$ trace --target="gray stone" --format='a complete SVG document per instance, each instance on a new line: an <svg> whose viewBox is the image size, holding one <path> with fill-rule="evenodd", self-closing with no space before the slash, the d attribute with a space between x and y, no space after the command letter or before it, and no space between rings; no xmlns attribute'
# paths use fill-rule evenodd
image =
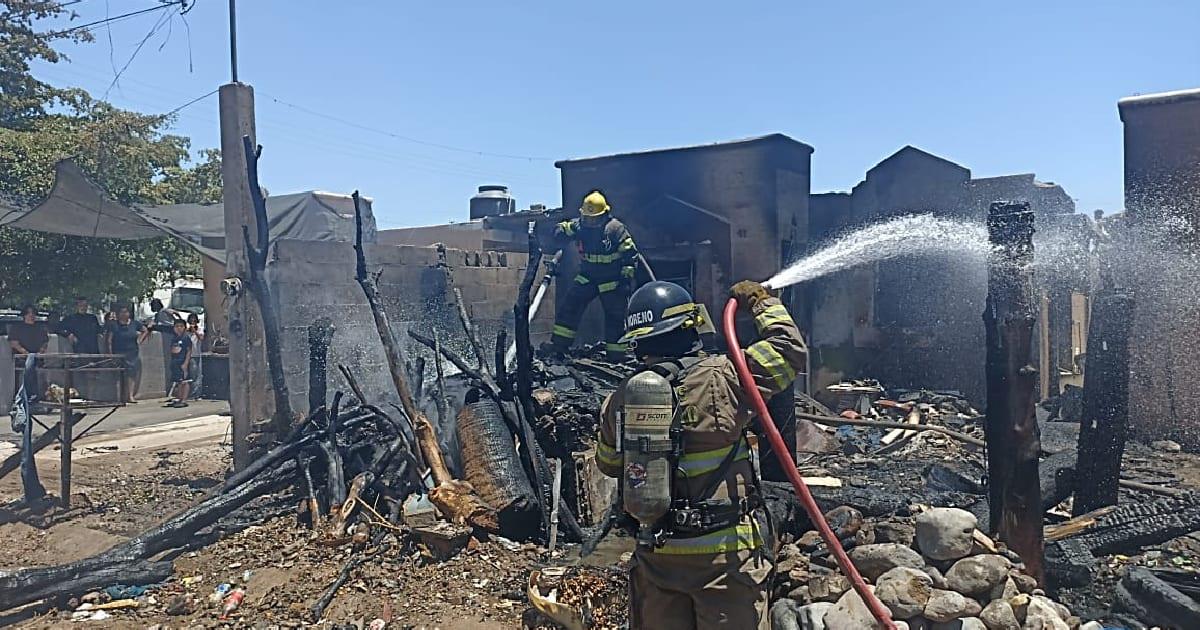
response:
<svg viewBox="0 0 1200 630"><path fill-rule="evenodd" d="M880 543L860 546L850 550L848 555L863 576L872 581L891 569L901 566L917 569L921 569L924 565L924 561L918 553L907 546L895 543Z"/></svg>
<svg viewBox="0 0 1200 630"><path fill-rule="evenodd" d="M856 591L850 589L838 600L834 607L828 610L823 619L826 630L882 630L882 625L873 616L868 608Z"/></svg>
<svg viewBox="0 0 1200 630"><path fill-rule="evenodd" d="M771 607L770 613L772 630L825 630L824 618L828 611L834 607L833 603L823 602L810 604L802 606L793 600L784 598L778 601Z"/></svg>
<svg viewBox="0 0 1200 630"><path fill-rule="evenodd" d="M926 566L923 570L931 579L934 587L940 589L949 590L946 580L942 572L938 568L931 566Z"/></svg>
<svg viewBox="0 0 1200 630"><path fill-rule="evenodd" d="M954 591L934 589L926 605L923 616L936 623L949 622L962 617L972 617L978 615L982 609L979 603L961 594Z"/></svg>
<svg viewBox="0 0 1200 630"><path fill-rule="evenodd" d="M955 560L966 556L971 552L973 544L973 534L977 524L977 518L969 512L955 508L934 508L917 515L915 522L915 537L922 554L934 560Z"/></svg>
<svg viewBox="0 0 1200 630"><path fill-rule="evenodd" d="M988 630L1020 630L1021 625L1018 621L1013 611L1012 607L1007 600L995 600L985 606L979 616L982 621Z"/></svg>
<svg viewBox="0 0 1200 630"><path fill-rule="evenodd" d="M997 586L1003 585L1008 576L1008 572L1011 565L1007 559L1002 556L990 554L985 554L965 558L955 563L945 574L946 581L950 589L969 595L975 595L987 593Z"/></svg>
<svg viewBox="0 0 1200 630"><path fill-rule="evenodd" d="M1070 630L1069 626L1052 604L1046 598L1035 596L1029 599L1026 610L1025 619L1022 626L1023 630Z"/></svg>
<svg viewBox="0 0 1200 630"><path fill-rule="evenodd" d="M825 630L826 626L824 620L829 610L833 609L835 604L827 602L818 602L801 607L798 617L800 630Z"/></svg>
<svg viewBox="0 0 1200 630"><path fill-rule="evenodd" d="M1177 442L1170 440L1159 440L1151 443L1151 447L1157 450L1169 453L1176 453L1182 451L1182 446Z"/></svg>
<svg viewBox="0 0 1200 630"><path fill-rule="evenodd" d="M965 617L948 622L936 623L931 626L931 630L987 630L986 626L979 618L973 617Z"/></svg>
<svg viewBox="0 0 1200 630"><path fill-rule="evenodd" d="M874 524L875 543L897 543L911 546L915 538L915 529L913 525L907 523L894 521L885 521Z"/></svg>
<svg viewBox="0 0 1200 630"><path fill-rule="evenodd" d="M770 609L770 627L774 630L800 630L800 627L798 618L800 606L796 601L788 598L784 598L775 602Z"/></svg>
<svg viewBox="0 0 1200 630"><path fill-rule="evenodd" d="M880 600L891 612L894 618L906 619L918 616L922 613L932 591L932 580L924 572L908 567L896 567L883 574L875 581L876 587L875 593Z"/></svg>
<svg viewBox="0 0 1200 630"><path fill-rule="evenodd" d="M1103 630L1104 626L1100 623L1096 621L1089 621L1081 625L1079 630Z"/></svg>
<svg viewBox="0 0 1200 630"><path fill-rule="evenodd" d="M1035 578L1015 570L1010 572L1010 576L1016 585L1019 592L1022 593L1030 593L1037 588L1037 582Z"/></svg>
<svg viewBox="0 0 1200 630"><path fill-rule="evenodd" d="M813 602L836 602L851 586L848 578L840 574L829 574L811 577L808 583L808 594Z"/></svg>
<svg viewBox="0 0 1200 630"><path fill-rule="evenodd" d="M981 597L981 601L988 601L1000 599L1006 601L1014 597L1020 593L1014 581L1011 577L1006 577L1002 583L994 587L990 590L985 598Z"/></svg>
<svg viewBox="0 0 1200 630"><path fill-rule="evenodd" d="M1031 597L1054 609L1062 620L1067 621L1071 616L1071 612L1066 606L1043 595L1036 595L1036 594Z"/></svg>

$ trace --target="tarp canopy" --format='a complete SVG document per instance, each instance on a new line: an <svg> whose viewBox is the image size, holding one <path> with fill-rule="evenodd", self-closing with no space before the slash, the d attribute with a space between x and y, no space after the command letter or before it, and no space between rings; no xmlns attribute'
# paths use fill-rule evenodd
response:
<svg viewBox="0 0 1200 630"><path fill-rule="evenodd" d="M66 159L56 165L55 181L50 194L32 209L21 209L0 202L0 225L29 230L87 237L132 240L169 236L179 239L203 254L224 263L225 259L224 204L126 205L113 200L86 176L77 164ZM355 241L354 204L349 196L316 191L270 196L266 199L270 240ZM363 241L372 244L376 239L376 228L369 199L363 198Z"/></svg>

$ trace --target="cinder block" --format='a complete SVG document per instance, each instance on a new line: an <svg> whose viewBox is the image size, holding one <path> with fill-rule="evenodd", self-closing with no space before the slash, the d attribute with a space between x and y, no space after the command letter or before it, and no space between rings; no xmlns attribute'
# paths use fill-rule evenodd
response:
<svg viewBox="0 0 1200 630"><path fill-rule="evenodd" d="M406 248L396 245L377 244L367 247L365 254L368 264L381 265L401 265L406 263L404 254Z"/></svg>

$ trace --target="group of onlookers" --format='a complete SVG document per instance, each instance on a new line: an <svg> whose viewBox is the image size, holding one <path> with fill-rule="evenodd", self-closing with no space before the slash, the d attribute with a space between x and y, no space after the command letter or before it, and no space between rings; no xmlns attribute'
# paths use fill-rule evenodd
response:
<svg viewBox="0 0 1200 630"><path fill-rule="evenodd" d="M59 321L56 332L70 340L74 354L113 354L122 356L126 369L126 402L135 403L141 379L140 347L153 331L162 333L170 356L171 406L185 407L193 391L192 384L199 379L201 371L200 350L203 336L197 315L168 309L157 298L151 301L150 306L154 316L145 323L134 319L130 305L122 304L106 313L102 324L98 315L91 312L87 298L76 297L73 313ZM37 310L32 304L21 308L21 321L9 324L7 328L8 340L14 354L20 356L36 353L45 353L49 343L49 334L46 326L37 321Z"/></svg>

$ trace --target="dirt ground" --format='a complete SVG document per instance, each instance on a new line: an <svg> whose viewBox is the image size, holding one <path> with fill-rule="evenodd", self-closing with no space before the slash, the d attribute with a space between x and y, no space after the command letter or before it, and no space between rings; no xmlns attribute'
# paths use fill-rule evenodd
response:
<svg viewBox="0 0 1200 630"><path fill-rule="evenodd" d="M437 561L405 535L385 535L379 545L326 545L290 515L271 520L174 559L174 576L142 597L138 608L107 611L108 619L84 622L91 628L176 628L250 626L300 627L309 617L309 610L353 555L376 554L349 577L325 612L322 627L365 627L377 618L388 620L388 628L439 628L443 630L518 629L529 606L525 592L530 571L550 564L569 564L562 556L552 559L533 545L499 539L470 541L467 549L446 561ZM50 508L34 515L27 510L0 509L0 569L57 564L81 559L102 551L199 500L209 488L219 483L228 464L228 448L211 437L158 448L123 449L121 439L109 440L101 450L81 447L74 464L72 509ZM53 628L68 623L71 615L43 605L0 620L28 628ZM49 491L57 497L57 456L54 452L38 459L40 476ZM229 619L220 619L222 600L213 593L244 587L246 597ZM19 474L0 480L0 501L7 505L21 496ZM613 593L625 592L620 571L595 570L611 583Z"/></svg>
<svg viewBox="0 0 1200 630"><path fill-rule="evenodd" d="M138 598L138 607L104 612L105 619L84 621L84 626L101 628L301 627L311 620L311 609L350 559L370 555L370 560L351 572L323 616L323 628L366 628L376 619L386 620L388 628L462 630L522 628L526 618L537 628L526 594L527 580L532 570L574 564L568 556L550 558L539 548L501 539L471 540L466 549L447 560L439 561L409 535L387 532L364 544L326 544L289 513L175 558L173 576ZM195 420L169 431L140 429L86 441L76 450L72 509L51 508L38 513L0 506L0 569L65 563L91 556L199 501L208 489L219 483L230 461L220 423ZM932 459L948 464L981 457L942 436L927 434L883 458L833 452L807 460L812 474L832 474L864 488L884 483L895 492L912 489L916 501L921 474ZM1063 593L1064 599L1077 613L1103 618L1122 567L1132 564L1197 570L1200 565L1200 534L1193 534L1125 556L1112 556L1090 588ZM1200 487L1200 457L1131 442L1124 465L1126 475L1175 487ZM609 616L618 628L624 614L625 581L620 561L623 541L610 537L611 544L596 555L582 585L607 605L598 616ZM71 613L52 609L53 603L0 618L0 625L12 623L28 628L51 628L70 623ZM47 449L38 460L40 475L50 493L57 495L58 453ZM8 506L20 496L19 474L0 479L0 502ZM245 599L225 620L221 618L223 594L241 588Z"/></svg>

